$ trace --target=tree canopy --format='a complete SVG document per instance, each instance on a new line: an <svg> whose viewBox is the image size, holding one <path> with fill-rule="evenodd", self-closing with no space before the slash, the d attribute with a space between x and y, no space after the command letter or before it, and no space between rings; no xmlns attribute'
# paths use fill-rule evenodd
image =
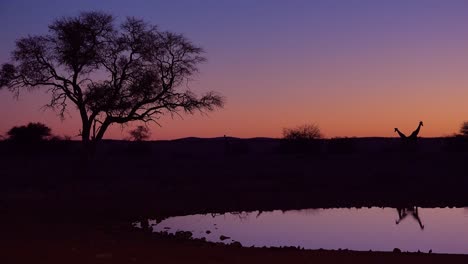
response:
<svg viewBox="0 0 468 264"><path fill-rule="evenodd" d="M52 95L48 106L58 111L62 118L71 103L77 108L82 121L81 136L84 143L94 142L101 139L109 126L113 124L122 124L133 121L154 122L164 114L177 114L181 112L192 113L196 111L210 111L223 106L223 98L214 92L209 92L198 96L183 85L198 71L199 64L205 61L202 49L192 43L181 34L160 30L155 26L133 17L126 18L118 27L113 16L102 12L85 12L75 17L65 17L57 19L49 26L49 33L44 35L28 36L17 40L11 63L3 64L0 71L0 88L5 87L17 94L24 88L45 88Z"/></svg>

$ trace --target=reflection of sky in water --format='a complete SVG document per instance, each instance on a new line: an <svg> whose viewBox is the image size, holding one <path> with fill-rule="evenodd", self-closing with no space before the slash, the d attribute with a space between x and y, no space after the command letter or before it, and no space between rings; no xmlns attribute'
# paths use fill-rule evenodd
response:
<svg viewBox="0 0 468 264"><path fill-rule="evenodd" d="M224 242L240 241L243 246L298 246L310 249L339 249L386 251L390 251L397 247L405 251L415 251L420 250L427 253L432 248L433 252L444 253L461 253L468 254L468 210L464 208L418 208L419 216L425 228L421 229L415 218L411 216L406 217L397 225L398 214L395 208L374 208L313 209L284 211L280 211L241 213L231 213L220 215L196 215L173 217L153 226L154 231L167 231L171 233L180 230L193 232L193 236L197 238L206 237L207 240L218 242L220 235L231 237ZM211 233L207 234L208 229Z"/></svg>

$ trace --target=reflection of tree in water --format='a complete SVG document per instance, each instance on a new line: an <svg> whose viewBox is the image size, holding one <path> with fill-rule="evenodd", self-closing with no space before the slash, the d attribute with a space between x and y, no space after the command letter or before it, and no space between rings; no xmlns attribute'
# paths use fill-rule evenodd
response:
<svg viewBox="0 0 468 264"><path fill-rule="evenodd" d="M418 209L418 207L414 206L415 207L411 207L397 208L398 215L399 219L395 221L397 225L402 221L409 215L411 215L418 223L421 229L424 229L424 225L423 225L419 216Z"/></svg>
<svg viewBox="0 0 468 264"><path fill-rule="evenodd" d="M239 212L236 211L228 213L230 214L237 217L242 221L247 220L247 219L252 212L243 212L245 211ZM211 217L214 218L223 215L228 215L224 213L210 213ZM258 215L257 216L258 218Z"/></svg>
<svg viewBox="0 0 468 264"><path fill-rule="evenodd" d="M236 216L242 221L243 221L247 220L249 216L252 213L246 212L231 212L231 215Z"/></svg>
<svg viewBox="0 0 468 264"><path fill-rule="evenodd" d="M223 214L219 213L210 213L211 217L214 218Z"/></svg>
<svg viewBox="0 0 468 264"><path fill-rule="evenodd" d="M255 218L259 218L263 213L271 213L274 211L267 211L259 210L257 211L248 212L242 211L238 211L230 212L231 215L236 216L241 220L247 220L250 215L255 215ZM281 210L282 214L291 213L291 212L306 215L315 215L320 213L321 209L313 208L308 208L310 209L292 210ZM218 216L225 215L224 213L210 213L211 217L214 218Z"/></svg>
<svg viewBox="0 0 468 264"><path fill-rule="evenodd" d="M310 209L292 210L281 210L281 213L284 214L291 213L295 213L303 215L315 215L320 213L321 209L313 208L308 208ZM266 212L268 213L272 213L275 211L268 211L258 210L260 211L255 211L251 213L256 213L256 218L259 218L262 214Z"/></svg>
<svg viewBox="0 0 468 264"><path fill-rule="evenodd" d="M295 210L291 210L283 211L283 213L296 213L302 215L315 215L319 214L321 210L324 210L320 208L309 208L307 209Z"/></svg>

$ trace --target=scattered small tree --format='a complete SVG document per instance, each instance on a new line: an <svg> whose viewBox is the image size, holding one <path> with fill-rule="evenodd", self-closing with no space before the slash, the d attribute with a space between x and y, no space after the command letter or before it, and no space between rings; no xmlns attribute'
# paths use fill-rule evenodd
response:
<svg viewBox="0 0 468 264"><path fill-rule="evenodd" d="M293 128L284 128L283 132L282 151L289 153L309 153L311 154L320 152L321 147L320 143L315 139L321 139L322 135L318 126L314 124L306 124Z"/></svg>
<svg viewBox="0 0 468 264"><path fill-rule="evenodd" d="M141 126L138 126L134 129L129 132L131 138L135 141L142 141L146 140L151 137L151 132L148 127L140 125Z"/></svg>
<svg viewBox="0 0 468 264"><path fill-rule="evenodd" d="M7 133L10 140L18 142L27 143L39 142L44 140L51 136L51 129L45 125L41 123L30 123L25 126L14 127L10 129Z"/></svg>
<svg viewBox="0 0 468 264"><path fill-rule="evenodd" d="M295 128L284 128L283 131L283 138L287 140L307 140L318 139L322 137L322 135L319 128L316 124L304 124L306 125L302 125Z"/></svg>
<svg viewBox="0 0 468 264"><path fill-rule="evenodd" d="M160 30L155 26L135 18L127 18L119 26L115 25L113 16L102 12L85 12L75 17L65 17L55 20L49 27L49 34L23 37L17 40L11 63L3 64L0 70L0 88L6 87L17 95L24 88L46 88L51 95L51 101L47 106L58 110L62 118L70 103L75 106L81 119L80 135L86 148L93 151L96 143L102 139L109 126L113 124L123 124L134 121L156 121L163 114L193 113L197 110L202 111L210 111L223 106L223 98L213 92L209 92L199 97L189 90L182 90L186 83L198 70L198 65L205 61L202 49L192 43L182 35Z"/></svg>
<svg viewBox="0 0 468 264"><path fill-rule="evenodd" d="M464 121L466 122L463 122L460 128L460 134L465 137L468 137L468 121Z"/></svg>

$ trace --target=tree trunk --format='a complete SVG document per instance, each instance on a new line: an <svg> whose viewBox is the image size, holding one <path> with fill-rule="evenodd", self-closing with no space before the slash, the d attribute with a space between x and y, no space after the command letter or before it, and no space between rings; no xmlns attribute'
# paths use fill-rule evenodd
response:
<svg viewBox="0 0 468 264"><path fill-rule="evenodd" d="M98 141L102 140L103 136L105 133L108 127L109 127L111 123L106 119L101 126L94 140L94 141Z"/></svg>
<svg viewBox="0 0 468 264"><path fill-rule="evenodd" d="M95 140L91 138L91 125L89 121L83 119L83 116L82 119L82 130L81 134L83 147L83 154L85 161L89 161L94 158L95 152Z"/></svg>

